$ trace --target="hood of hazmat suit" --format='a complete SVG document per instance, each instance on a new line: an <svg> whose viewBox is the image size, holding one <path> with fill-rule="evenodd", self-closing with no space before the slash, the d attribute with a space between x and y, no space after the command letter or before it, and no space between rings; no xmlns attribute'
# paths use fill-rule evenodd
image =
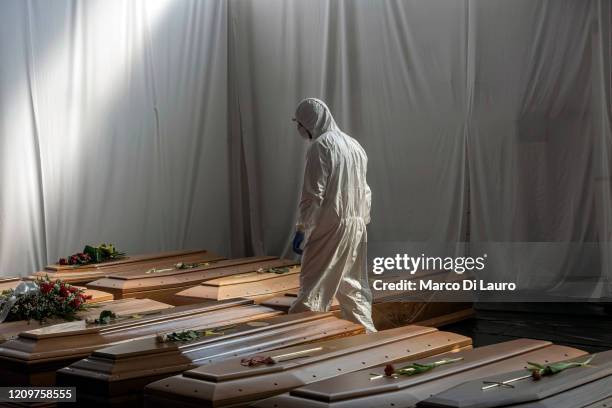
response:
<svg viewBox="0 0 612 408"><path fill-rule="evenodd" d="M371 193L366 181L367 165L367 155L359 143L339 129L328 107L320 99L308 98L299 103L295 115L296 120L313 136L307 153L303 184L298 212L297 229L306 232L300 279L300 292L290 311L299 312L308 310L319 311L328 310L335 295L346 318L364 325L369 332L375 331L371 316L372 297L367 278L367 235L366 226L370 221Z"/></svg>

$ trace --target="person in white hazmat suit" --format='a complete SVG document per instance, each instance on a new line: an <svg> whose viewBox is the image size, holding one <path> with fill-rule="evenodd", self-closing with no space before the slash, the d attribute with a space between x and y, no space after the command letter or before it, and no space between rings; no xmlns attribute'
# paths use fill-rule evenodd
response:
<svg viewBox="0 0 612 408"><path fill-rule="evenodd" d="M364 150L356 140L341 131L336 124L328 107L320 99L308 98L299 103L295 117L300 135L311 142L307 153L306 164L293 248L296 253L303 254L301 268L299 293L289 312L294 313L306 311L328 311L335 295L345 318L363 325L369 333L376 331L371 316L372 294L368 283L367 268L367 235L366 226L370 221L371 192L366 180L367 156Z"/></svg>

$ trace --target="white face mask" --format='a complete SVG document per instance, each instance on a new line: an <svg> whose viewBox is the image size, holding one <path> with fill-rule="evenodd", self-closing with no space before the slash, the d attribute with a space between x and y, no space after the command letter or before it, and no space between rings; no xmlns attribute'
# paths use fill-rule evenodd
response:
<svg viewBox="0 0 612 408"><path fill-rule="evenodd" d="M302 126L298 126L298 131L301 137L305 139L306 140L310 140L310 136L307 130Z"/></svg>

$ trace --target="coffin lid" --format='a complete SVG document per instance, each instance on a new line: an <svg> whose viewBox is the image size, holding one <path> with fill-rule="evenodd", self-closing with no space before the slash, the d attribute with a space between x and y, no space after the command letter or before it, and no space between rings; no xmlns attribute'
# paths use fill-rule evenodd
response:
<svg viewBox="0 0 612 408"><path fill-rule="evenodd" d="M151 273L142 273L126 275L110 275L107 277L122 280L147 279L184 274L211 270L242 265L266 262L278 260L278 258L273 256L263 256L259 257L250 257L216 261L207 265L195 268ZM297 263L294 261L280 260L282 265L291 265Z"/></svg>
<svg viewBox="0 0 612 408"><path fill-rule="evenodd" d="M88 309L82 312L79 312L77 316L79 319L96 318L102 310L109 310L113 312L118 316L127 316L146 313L154 313L164 309L173 308L173 306L150 299L124 299L98 303L95 308ZM0 325L0 340L4 341L8 339L19 335L19 333L53 325L65 323L65 321L58 319L50 319L43 325L36 321L19 321L5 322Z"/></svg>
<svg viewBox="0 0 612 408"><path fill-rule="evenodd" d="M125 341L132 341L138 338L154 337L157 333L166 333L175 330L211 329L221 327L225 324L232 324L279 315L278 311L258 305L234 306L219 312L213 308L196 313L186 314L178 317L171 314L165 314L164 318L153 319L145 318L130 320L125 323L116 323L104 327L82 328L77 327L68 332L51 329L44 333L40 333L41 329L33 331L38 333L34 335L29 331L24 335L20 335L18 339L6 342L0 346L0 360L6 359L16 361L31 362L46 362L52 360L82 358L100 347Z"/></svg>
<svg viewBox="0 0 612 408"><path fill-rule="evenodd" d="M21 280L21 278L19 277L0 277L0 284L10 283L13 282L17 282Z"/></svg>
<svg viewBox="0 0 612 408"><path fill-rule="evenodd" d="M173 251L168 251L155 253L145 254L131 255L117 260L87 265L82 267L76 268L70 265L65 265L53 264L46 266L45 270L52 271L78 271L90 269L95 269L135 263L165 258L175 257L180 256L200 254L204 255L205 254L209 257L223 259L222 257L206 250L175 250Z"/></svg>
<svg viewBox="0 0 612 408"><path fill-rule="evenodd" d="M213 262L226 259L225 258L213 253L206 251L188 251L184 253L177 251L167 256L150 259L144 259L137 262L125 263L102 263L97 267L92 267L86 266L75 268L71 266L63 266L58 270L47 270L36 272L28 279L35 279L47 276L51 279L61 279L69 283L74 283L88 282L113 274L134 274L143 273L152 268L169 268L180 262L190 263Z"/></svg>
<svg viewBox="0 0 612 408"><path fill-rule="evenodd" d="M397 364L397 368L402 367L411 362L439 361L443 358L467 357L464 361L460 361L447 365L438 367L431 371L413 376L401 376L397 378L381 377L385 368L379 367L368 370L363 370L314 383L293 390L289 393L270 398L253 405L259 408L286 407L301 408L317 406L363 408L380 407L414 407L418 402L430 397L434 393L440 392L467 381L495 374L519 369L525 366L525 361L558 361L564 359L578 357L587 353L574 348L540 342L543 347L533 349L525 348L522 354L517 348L518 354L512 355L502 350L497 361L489 359L491 353L485 349L497 348L498 345L488 346L471 351L459 351L425 359L412 360ZM473 364L477 361L470 362L470 369L465 370L460 366L471 355L483 359L482 364ZM360 388L366 381L373 384L366 384L367 389L362 392ZM341 387L336 391L331 387L336 386ZM444 368L451 371L438 371ZM371 377L372 373L378 377Z"/></svg>
<svg viewBox="0 0 612 408"><path fill-rule="evenodd" d="M289 265L290 270L284 273L264 272L249 272L208 280L177 293L176 296L181 297L209 299L225 299L241 297L250 298L261 296L268 296L282 292L288 289L299 287L299 273L301 269L299 265Z"/></svg>
<svg viewBox="0 0 612 408"><path fill-rule="evenodd" d="M19 334L19 337L40 340L40 339L78 335L89 333L100 333L128 328L132 326L145 324L168 320L170 318L174 319L235 306L252 304L253 300L243 299L234 299L226 301L210 302L195 305L177 306L169 309L158 311L150 315L143 315L143 317L104 325L88 325L84 320L58 324L50 326L23 332Z"/></svg>
<svg viewBox="0 0 612 408"><path fill-rule="evenodd" d="M235 275L212 279L204 282L200 285L215 286L222 286L243 284L247 284L253 282L258 282L278 278L292 274L298 274L300 271L300 266L296 262L292 265L290 264L286 265L291 269L285 273L263 272L251 272Z"/></svg>
<svg viewBox="0 0 612 408"><path fill-rule="evenodd" d="M472 381L467 382L438 394L423 402L422 406L476 408L500 407L544 399L580 386L612 375L612 350L596 354L589 367L580 367L568 369L555 375L542 377L538 382L530 379L514 382L513 388L505 387L497 387L483 391L483 381L495 381L500 382L529 374L527 370L516 371ZM568 360L582 362L588 358L584 356Z"/></svg>
<svg viewBox="0 0 612 408"><path fill-rule="evenodd" d="M91 296L91 299L87 299L87 303L98 303L113 300L113 295L110 293L98 290L84 288L86 287L76 286L80 289L84 289L84 295Z"/></svg>
<svg viewBox="0 0 612 408"><path fill-rule="evenodd" d="M285 346L307 343L316 340L362 333L363 327L355 323L340 319L329 313L306 312L298 314L284 315L238 324L229 330L221 329L223 335L207 337L194 341L182 343L157 343L154 338L141 339L98 350L88 357L75 363L60 372L99 383L103 382L122 381L135 378L157 377L162 373L172 374L192 368L196 365L219 360L233 356L243 356L255 352L259 353ZM264 326L250 323L261 323L268 323ZM101 390L93 393L105 393Z"/></svg>
<svg viewBox="0 0 612 408"><path fill-rule="evenodd" d="M221 382L287 370L298 366L351 353L365 348L376 347L403 339L407 337L416 336L437 331L436 329L418 326L408 326L369 334L331 340L317 343L286 348L275 351L274 355L286 354L319 348L320 350L310 352L306 356L274 364L249 367L242 366L239 359L232 359L194 369L183 373L185 377L201 379L206 381Z"/></svg>
<svg viewBox="0 0 612 408"><path fill-rule="evenodd" d="M411 376L400 376L396 378L382 378L375 380L371 380L371 374L384 375L384 367L350 373L307 385L291 391L291 395L298 396L304 398L329 402L333 402L386 392L395 391L446 376L455 374L478 367L549 346L550 342L546 341L523 339L519 339L507 342L449 354L443 357L439 356L430 357L414 361L408 361L396 364L396 369L400 368L413 362L424 363L439 361L443 358L463 358L463 360L447 365L437 367L433 370L419 375Z"/></svg>
<svg viewBox="0 0 612 408"><path fill-rule="evenodd" d="M116 360L138 356L153 355L168 349L188 350L194 348L214 343L223 342L238 338L245 335L252 335L266 331L274 330L289 326L295 326L328 318L336 319L331 312L306 312L304 313L278 316L266 319L261 319L242 323L231 328L223 330L224 335L206 337L193 341L185 343L172 342L166 343L159 343L154 339L143 339L99 349L93 352L92 356Z"/></svg>
<svg viewBox="0 0 612 408"><path fill-rule="evenodd" d="M281 361L271 366L247 367L240 365L240 358L229 359L192 369L180 375L153 382L147 386L145 392L154 404L159 400L165 403L171 401L178 406L189 400L190 406L223 406L239 404L243 406L248 403L282 393L303 385L335 376L339 374L355 371L385 363L439 354L471 346L471 340L464 336L416 326L406 326L401 328L375 333L281 349L255 355L277 358L295 351L310 350L323 346L323 354L312 352L310 356Z"/></svg>

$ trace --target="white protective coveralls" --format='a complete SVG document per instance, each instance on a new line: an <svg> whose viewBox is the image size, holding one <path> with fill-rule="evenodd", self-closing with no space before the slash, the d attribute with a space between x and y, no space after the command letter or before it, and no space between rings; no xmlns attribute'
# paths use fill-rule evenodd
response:
<svg viewBox="0 0 612 408"><path fill-rule="evenodd" d="M371 191L366 181L367 155L359 143L339 129L325 103L317 99L309 98L299 103L295 116L296 121L310 132L312 139L307 155L303 186L299 207L297 228L305 232L300 280L300 290L296 300L290 309L290 313L309 311L328 311L335 295L345 318L363 325L369 333L376 331L371 318L372 297L367 274L367 236L366 225L370 222Z"/></svg>

